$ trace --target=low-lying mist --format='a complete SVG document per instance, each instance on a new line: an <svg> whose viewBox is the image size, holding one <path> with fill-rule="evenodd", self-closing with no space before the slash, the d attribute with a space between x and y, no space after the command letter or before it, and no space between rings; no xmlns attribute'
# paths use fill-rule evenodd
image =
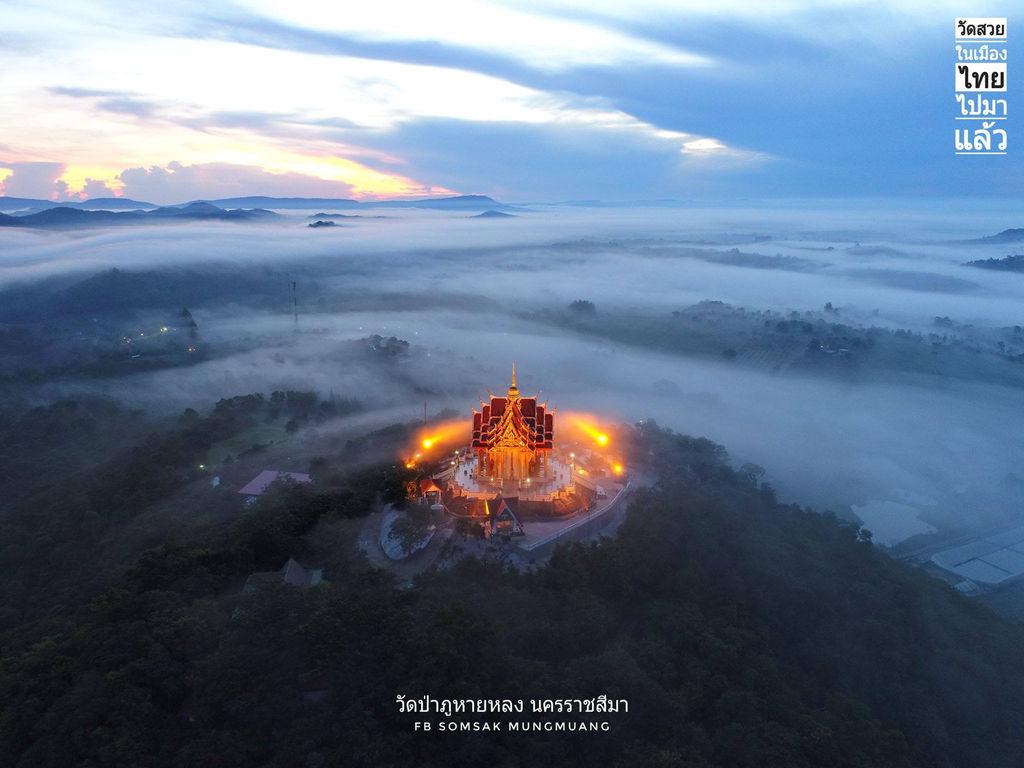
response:
<svg viewBox="0 0 1024 768"><path fill-rule="evenodd" d="M20 360L5 358L10 402L37 403L75 394L101 394L157 413L208 406L220 397L287 387L358 398L370 412L392 421L449 408L467 412L488 389L501 390L515 359L522 389L540 392L556 409L593 410L627 422L645 418L725 444L737 461L761 464L784 499L861 517L882 544L934 529L981 528L1016 520L1024 498L1017 480L1024 386L1024 340L1011 329L1024 323L1024 275L964 267L964 261L1008 255L1011 245L961 243L1019 225L1007 213L982 209L951 217L952 205L832 204L765 208L535 208L510 219L471 219L462 214L389 210L385 219L347 220L344 226L311 230L295 211L283 223L179 225L82 232L0 231L0 290L8 308L0 317L5 330L46 326L72 351L80 338L144 334L187 306L197 325L200 351L190 363L133 371L130 361L112 373L82 375L74 367L37 378L14 376ZM115 297L104 296L104 272L151 273L153 279ZM869 326L898 334L861 347L820 338L828 327L841 339ZM409 341L408 352L381 355L365 340L375 334ZM705 301L724 302L678 320L672 318ZM298 322L293 317L289 285L296 284Z"/></svg>

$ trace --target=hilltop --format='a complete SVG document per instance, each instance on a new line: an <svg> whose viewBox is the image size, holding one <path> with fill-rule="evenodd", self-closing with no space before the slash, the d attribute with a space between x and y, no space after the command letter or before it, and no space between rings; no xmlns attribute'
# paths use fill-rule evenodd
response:
<svg viewBox="0 0 1024 768"><path fill-rule="evenodd" d="M472 218L493 219L508 218L516 218L516 215L496 210L490 209L488 210L470 217Z"/></svg>
<svg viewBox="0 0 1024 768"><path fill-rule="evenodd" d="M320 460L316 484L281 488L245 511L236 493L192 493L193 522L174 514L178 532L111 573L89 543L175 494L209 444L265 419L277 400L251 395L220 402L208 417L187 411L174 427L143 439L138 450L120 451L95 470L37 490L65 504L44 520L28 513L37 496L17 497L25 511L8 522L12 550L28 554L2 573L5 621L0 748L17 768L95 763L133 764L143 747L153 768L201 761L207 764L293 764L298 753L318 756L305 764L471 766L487 763L642 766L730 766L771 764L829 768L876 766L993 768L1013 764L1024 748L1018 720L1024 708L1023 630L881 552L858 526L777 501L771 488L730 464L723 448L707 440L676 435L648 422L633 432L631 449L657 484L637 493L617 538L559 549L547 564L523 573L467 557L404 588L351 554L345 521L368 514L378 494L399 504L404 481L400 466L340 471L357 450L404 435L390 428ZM415 738L394 698L427 694L440 698L585 699L602 694L629 702L629 710L609 718L611 731L568 742L543 733ZM6 426L23 464L31 466L35 443L52 441L53 423L103 422L103 430L77 428L71 436L93 462L107 432L130 427L138 415L109 409L67 417L74 404L29 412ZM277 569L289 557L329 563L320 586L305 590L282 586L249 596L238 593L248 573ZM56 596L35 572L56 538L77 572ZM17 620L34 589L56 604L23 624ZM98 595L74 599L82 579L101 586Z"/></svg>
<svg viewBox="0 0 1024 768"><path fill-rule="evenodd" d="M1024 228L1010 228L995 234L979 238L972 240L962 241L962 244L993 244L1016 243L1024 241Z"/></svg>
<svg viewBox="0 0 1024 768"><path fill-rule="evenodd" d="M1014 254L999 259L993 258L976 260L965 262L963 266L968 266L978 268L991 270L1015 272L1024 272L1024 255L1020 254Z"/></svg>

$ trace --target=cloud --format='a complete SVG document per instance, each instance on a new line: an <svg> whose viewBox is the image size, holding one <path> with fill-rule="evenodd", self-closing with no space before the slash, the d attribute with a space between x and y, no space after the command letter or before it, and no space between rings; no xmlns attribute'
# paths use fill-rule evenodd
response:
<svg viewBox="0 0 1024 768"><path fill-rule="evenodd" d="M120 187L116 189L109 187L105 181L88 178L79 196L83 199L110 197L114 196L120 191Z"/></svg>
<svg viewBox="0 0 1024 768"><path fill-rule="evenodd" d="M125 92L99 89L59 86L53 86L46 89L52 94L74 98L86 98L88 99L99 98L130 96L131 94Z"/></svg>
<svg viewBox="0 0 1024 768"><path fill-rule="evenodd" d="M85 173L79 176L64 163L54 162L5 162L0 159L0 194L10 197L21 197L59 201L73 198L82 199L90 197L107 197L116 195L119 190L119 184L112 185L101 179L95 179Z"/></svg>
<svg viewBox="0 0 1024 768"><path fill-rule="evenodd" d="M58 192L58 179L64 172L66 164L57 162L5 162L0 159L0 166L11 171L0 183L0 193L6 196L46 199L54 198Z"/></svg>
<svg viewBox="0 0 1024 768"><path fill-rule="evenodd" d="M194 199L257 195L280 196L347 197L352 196L352 187L345 183L294 173L272 173L258 167L225 163L187 164L172 162L162 166L128 168L105 179L79 174L64 163L48 162L5 162L0 158L0 194L11 197L23 197L50 200L82 199L117 196L159 203L175 203Z"/></svg>
<svg viewBox="0 0 1024 768"><path fill-rule="evenodd" d="M248 21L252 29L270 29L275 22L280 29L317 30L363 46L428 43L457 56L459 51L484 51L541 71L558 71L580 66L612 67L660 64L682 67L706 67L715 64L709 57L678 46L669 45L586 19L547 14L533 9L517 8L512 4L481 1L439 0L428 5L382 2L344 6L326 2L284 5L266 0L240 0L226 19L232 26Z"/></svg>
<svg viewBox="0 0 1024 768"><path fill-rule="evenodd" d="M126 196L137 199L161 203L178 202L202 198L211 199L252 195L330 197L351 197L353 188L345 183L292 173L271 173L257 167L222 163L212 163L188 165L172 161L165 166L127 168L118 175Z"/></svg>
<svg viewBox="0 0 1024 768"><path fill-rule="evenodd" d="M346 183L359 196L388 196L452 190L456 167L441 175L428 175L410 161L422 148L388 142L385 135L435 121L459 121L486 134L490 125L516 125L533 134L547 125L552 135L576 132L580 144L605 142L617 154L638 153L638 165L662 156L668 172L680 168L677 156L698 150L737 162L762 156L718 137L641 119L597 93L576 93L566 71L582 67L653 66L706 70L710 62L673 46L650 42L587 22L543 17L486 4L468 9L461 25L446 31L430 20L436 13L412 14L427 26L404 19L387 35L377 27L388 15L365 9L349 16L347 31L329 31L346 18L329 12L315 29L303 28L300 20L266 18L260 10L185 7L174 23L156 24L163 14L105 15L103 36L76 36L65 67L35 66L28 79L44 87L25 92L26 106L15 143L18 155L52 153L55 142L43 139L58 135L67 151L55 156L75 171L67 182L73 193L81 189L87 176L114 185L123 166L113 166L112 158L123 157L131 167L163 167L172 157L184 165L256 166L276 175L295 174ZM518 30L528 33L531 53L525 58L486 36L496 23L504 35ZM479 177L488 158L461 157ZM421 64L402 60L416 46L425 54ZM520 84L533 72L537 85ZM378 148L387 142L391 148L383 156ZM50 17L42 10L36 24ZM365 57L375 45L377 58Z"/></svg>
<svg viewBox="0 0 1024 768"><path fill-rule="evenodd" d="M485 190L502 199L512 201L582 199L629 200L699 195L736 174L756 174L772 164L771 158L750 153L742 153L709 140L675 134L664 137L623 126L622 130L582 130L572 124L469 123L462 121L437 119L414 121L387 132L365 136L364 143L386 153L403 153L407 162L429 178L438 178L447 186L462 190ZM686 143L697 145L686 150Z"/></svg>
<svg viewBox="0 0 1024 768"><path fill-rule="evenodd" d="M132 115L138 117L150 117L157 111L158 105L155 101L139 98L137 93L124 91L58 86L47 88L50 93L55 95L91 101L97 109L115 114Z"/></svg>
<svg viewBox="0 0 1024 768"><path fill-rule="evenodd" d="M156 102L132 98L120 97L101 99L98 103L99 108L115 114L132 115L139 117L147 117L153 114L157 108Z"/></svg>

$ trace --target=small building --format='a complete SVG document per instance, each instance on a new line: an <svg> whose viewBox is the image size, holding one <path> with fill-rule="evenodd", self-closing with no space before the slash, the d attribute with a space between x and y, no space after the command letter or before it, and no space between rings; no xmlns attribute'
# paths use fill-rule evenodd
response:
<svg viewBox="0 0 1024 768"><path fill-rule="evenodd" d="M960 579L955 588L962 593L971 595L990 590L1010 582L1024 579L1024 526L1017 526L1010 529L986 535L932 555L931 562Z"/></svg>
<svg viewBox="0 0 1024 768"><path fill-rule="evenodd" d="M307 569L302 566L293 558L289 558L280 570L267 572L255 572L248 577L241 593L251 595L257 593L264 587L280 584L301 588L315 586L322 581L322 569Z"/></svg>
<svg viewBox="0 0 1024 768"><path fill-rule="evenodd" d="M420 482L420 496L431 506L441 503L442 497L442 489L436 484L432 478L423 478Z"/></svg>
<svg viewBox="0 0 1024 768"><path fill-rule="evenodd" d="M306 484L313 482L311 477L308 473L288 472L273 470L263 470L237 492L244 497L247 504L254 503L276 481L282 479L297 483Z"/></svg>
<svg viewBox="0 0 1024 768"><path fill-rule="evenodd" d="M523 527L509 502L517 506L518 498L506 499L499 494L490 504L486 504L487 512L490 519L490 535L500 535L506 538L525 535Z"/></svg>

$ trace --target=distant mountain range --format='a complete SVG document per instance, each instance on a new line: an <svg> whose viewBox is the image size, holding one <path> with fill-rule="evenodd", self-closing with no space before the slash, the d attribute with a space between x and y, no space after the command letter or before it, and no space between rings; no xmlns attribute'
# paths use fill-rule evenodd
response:
<svg viewBox="0 0 1024 768"><path fill-rule="evenodd" d="M121 211L80 209L67 206L57 206L37 212L19 216L13 216L0 213L0 227L59 228L73 228L130 224L141 224L165 221L194 221L198 220L255 221L279 218L279 214L263 209L226 209L204 202L195 202L179 207L160 207L147 211L141 210Z"/></svg>
<svg viewBox="0 0 1024 768"><path fill-rule="evenodd" d="M256 196L220 199L208 201L221 206L229 206L242 208L257 207L276 209L309 209L314 208L322 211L379 208L414 208L444 210L467 210L482 211L490 209L512 209L512 207L483 195L461 195L443 198L430 198L411 200L399 199L395 200L363 201L341 198L283 198Z"/></svg>
<svg viewBox="0 0 1024 768"><path fill-rule="evenodd" d="M86 210L130 211L146 209L154 209L160 207L155 204L143 201L138 201L127 198L106 197L89 199L84 201L64 201L56 202L48 200L38 199L0 196L0 211L19 211L36 212L59 207Z"/></svg>
<svg viewBox="0 0 1024 768"><path fill-rule="evenodd" d="M311 198L254 196L192 201L162 207L152 203L124 198L98 198L81 201L67 201L57 202L39 199L0 196L0 211L9 212L21 211L30 214L57 208L63 208L79 210L134 211L175 208L183 208L200 203L210 204L224 210L261 208L265 209L294 210L313 209L327 211L385 208L422 208L426 209L479 211L492 210L513 210L510 206L483 195L461 195L439 198L362 201L344 198Z"/></svg>

